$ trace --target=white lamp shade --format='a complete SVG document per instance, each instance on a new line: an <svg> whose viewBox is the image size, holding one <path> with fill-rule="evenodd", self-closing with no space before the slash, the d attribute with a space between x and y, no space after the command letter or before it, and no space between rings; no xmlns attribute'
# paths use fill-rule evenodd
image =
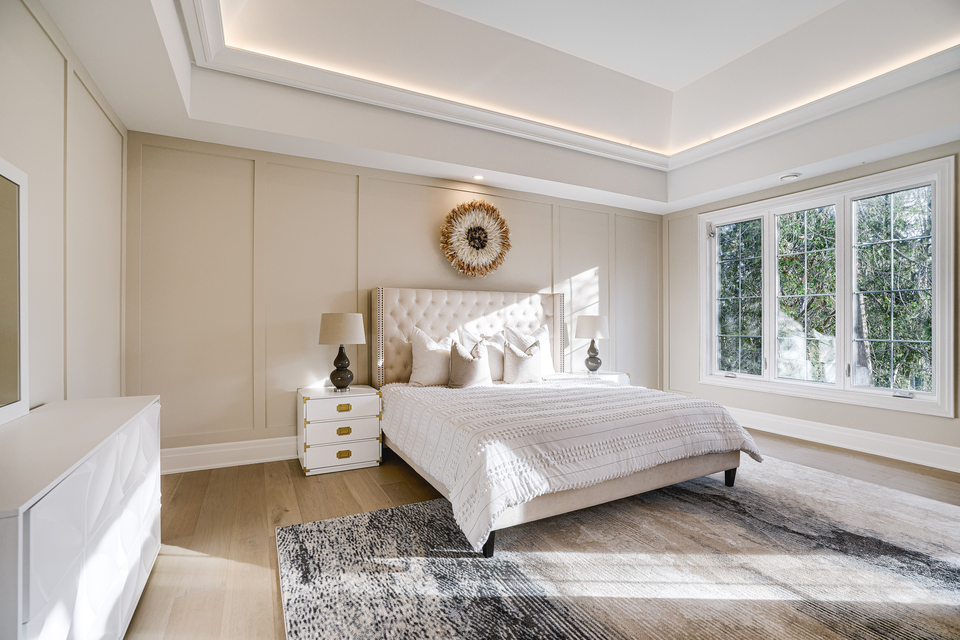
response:
<svg viewBox="0 0 960 640"><path fill-rule="evenodd" d="M609 338L609 333L608 320L607 316L582 315L577 318L575 337L582 339L604 339Z"/></svg>
<svg viewBox="0 0 960 640"><path fill-rule="evenodd" d="M319 344L366 344L362 313L324 313L321 317L321 324L319 338Z"/></svg>

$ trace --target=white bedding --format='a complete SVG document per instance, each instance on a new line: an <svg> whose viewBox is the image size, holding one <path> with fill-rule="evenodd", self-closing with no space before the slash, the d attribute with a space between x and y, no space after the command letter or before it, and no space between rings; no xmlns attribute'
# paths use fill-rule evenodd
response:
<svg viewBox="0 0 960 640"><path fill-rule="evenodd" d="M740 450L761 462L761 456L752 438L721 405L694 397L582 378L546 381L542 383L450 389L445 387L413 387L399 382L382 386L384 406L382 430L412 460L447 487L456 520L474 549L479 551L502 511L544 494L585 487L686 457Z"/></svg>

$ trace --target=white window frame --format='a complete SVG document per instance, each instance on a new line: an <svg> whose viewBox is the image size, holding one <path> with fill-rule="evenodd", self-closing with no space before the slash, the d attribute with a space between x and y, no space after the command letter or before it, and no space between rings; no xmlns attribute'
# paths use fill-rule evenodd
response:
<svg viewBox="0 0 960 640"><path fill-rule="evenodd" d="M956 212L954 197L954 160L952 156L832 185L704 214L699 217L700 366L699 382L707 384L937 416L955 418L954 386L954 231ZM852 264L853 200L920 186L933 184L932 217L933 261L933 362L934 388L932 392L912 392L911 399L896 390L854 387L846 365L853 362ZM776 300L777 296L776 215L831 205L836 206L836 383L822 383L777 378ZM762 269L763 273L763 375L732 374L717 370L717 242L712 235L716 227L757 218L763 219Z"/></svg>

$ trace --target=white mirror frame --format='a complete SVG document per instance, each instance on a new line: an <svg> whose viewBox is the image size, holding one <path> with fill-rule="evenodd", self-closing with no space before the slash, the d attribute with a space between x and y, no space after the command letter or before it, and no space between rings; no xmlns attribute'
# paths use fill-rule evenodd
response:
<svg viewBox="0 0 960 640"><path fill-rule="evenodd" d="M20 340L19 345L20 354L19 361L20 400L0 407L0 425L9 422L25 415L29 412L29 377L28 320L27 231L27 175L0 157L0 175L18 185L19 233L18 247L19 251L19 329Z"/></svg>

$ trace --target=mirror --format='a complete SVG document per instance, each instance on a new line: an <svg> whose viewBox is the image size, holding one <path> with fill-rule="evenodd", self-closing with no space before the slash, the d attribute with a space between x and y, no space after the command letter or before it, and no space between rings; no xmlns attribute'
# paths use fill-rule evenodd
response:
<svg viewBox="0 0 960 640"><path fill-rule="evenodd" d="M0 158L0 424L25 415L29 410L27 364L26 196L26 175Z"/></svg>

